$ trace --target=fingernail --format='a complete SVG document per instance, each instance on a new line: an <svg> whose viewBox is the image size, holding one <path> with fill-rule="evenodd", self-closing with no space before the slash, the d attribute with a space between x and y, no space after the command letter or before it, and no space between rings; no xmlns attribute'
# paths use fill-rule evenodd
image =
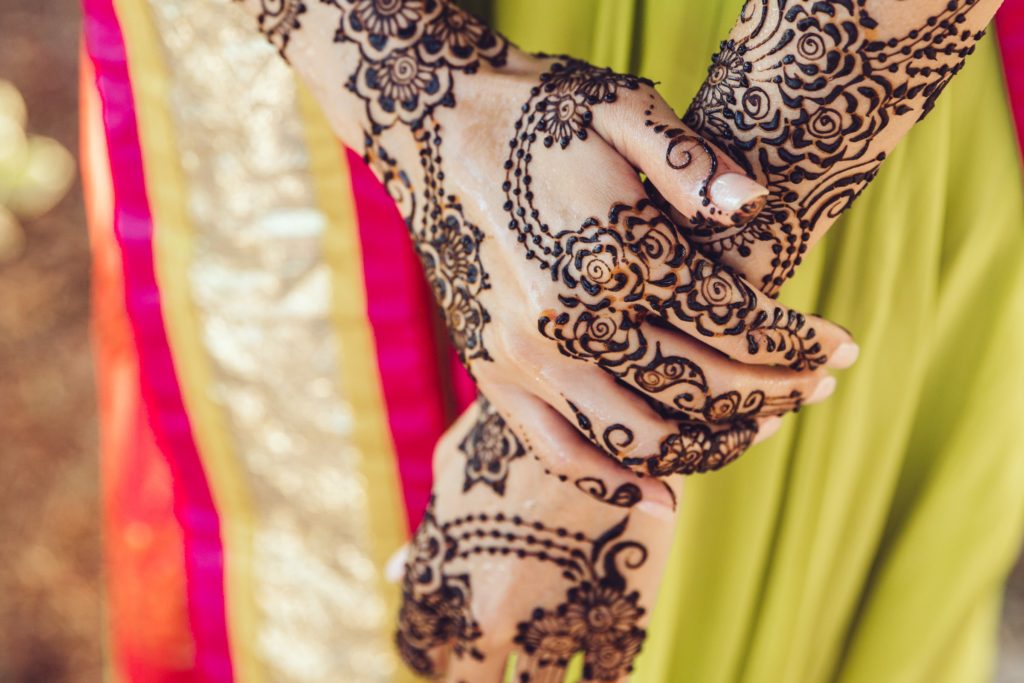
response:
<svg viewBox="0 0 1024 683"><path fill-rule="evenodd" d="M805 402L808 405L822 402L834 393L837 383L836 378L829 376L823 379L817 386L812 394Z"/></svg>
<svg viewBox="0 0 1024 683"><path fill-rule="evenodd" d="M665 521L671 521L675 515L675 511L671 506L664 503L655 501L643 500L633 507L634 511L645 514L651 517Z"/></svg>
<svg viewBox="0 0 1024 683"><path fill-rule="evenodd" d="M851 367L856 361L860 352L859 346L853 342L845 342L837 348L835 352L830 357L825 367L839 369L845 369Z"/></svg>
<svg viewBox="0 0 1024 683"><path fill-rule="evenodd" d="M720 175L714 180L709 189L709 198L717 208L726 213L734 213L746 216L752 216L759 212L767 199L768 191L765 187L743 174L730 172Z"/></svg>
<svg viewBox="0 0 1024 683"><path fill-rule="evenodd" d="M402 580L409 549L409 545L404 545L396 551L387 562L385 566L384 573L386 580L392 584L397 584Z"/></svg>
<svg viewBox="0 0 1024 683"><path fill-rule="evenodd" d="M752 443L757 444L773 436L780 428L782 424L782 418L777 416L764 419L760 424L758 432Z"/></svg>

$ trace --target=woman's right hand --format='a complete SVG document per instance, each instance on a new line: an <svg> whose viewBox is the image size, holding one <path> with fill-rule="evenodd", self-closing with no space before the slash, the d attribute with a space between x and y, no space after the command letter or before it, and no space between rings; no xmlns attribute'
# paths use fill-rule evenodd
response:
<svg viewBox="0 0 1024 683"><path fill-rule="evenodd" d="M404 555L405 567L396 641L401 658L416 672L450 682L495 683L502 680L509 654L516 654L516 680L537 683L563 681L568 660L581 653L586 681L625 681L644 640L646 626L656 598L674 532L674 500L684 480L675 477L671 486L650 478L642 479L612 462L574 433L559 415L545 406L514 405L513 410L528 424L513 431L483 398L469 408L440 441L435 452L433 500ZM565 482L545 471L545 462L564 459L584 462L591 475Z"/></svg>
<svg viewBox="0 0 1024 683"><path fill-rule="evenodd" d="M597 447L638 473L659 476L717 469L746 450L763 422L829 395L835 383L824 367L845 367L856 357L856 348L845 331L826 321L789 310L692 248L676 225L650 201L637 171L642 171L675 210L725 227L744 223L759 212L767 190L747 178L733 162L683 124L648 82L567 58L529 57L446 0L333 0L296 8L295 2L249 0L261 14L261 26L312 87L341 138L363 153L405 214L427 274L461 356L483 392L507 418L513 417L506 396L549 405ZM564 462L571 477L579 465Z"/></svg>

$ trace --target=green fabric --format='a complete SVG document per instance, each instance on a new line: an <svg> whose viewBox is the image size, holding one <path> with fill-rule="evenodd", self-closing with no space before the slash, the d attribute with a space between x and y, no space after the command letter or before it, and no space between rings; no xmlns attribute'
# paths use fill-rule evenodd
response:
<svg viewBox="0 0 1024 683"><path fill-rule="evenodd" d="M887 162L877 180L785 288L783 299L805 311L819 312L851 328L863 348L859 365L841 375L839 392L827 403L790 418L780 434L722 472L688 481L677 542L634 682L970 682L990 679L1003 583L1018 551L1024 517L1024 459L1017 425L1024 414L1024 358L1017 349L1024 332L1024 204L1016 145L994 40L987 38L933 111ZM526 49L569 54L652 77L677 110L683 110L703 77L707 60L738 16L741 0L494 0L486 9L498 28Z"/></svg>

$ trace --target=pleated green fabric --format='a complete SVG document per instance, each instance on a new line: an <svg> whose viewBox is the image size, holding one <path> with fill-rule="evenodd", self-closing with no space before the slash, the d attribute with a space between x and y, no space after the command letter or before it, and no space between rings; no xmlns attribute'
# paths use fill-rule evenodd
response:
<svg viewBox="0 0 1024 683"><path fill-rule="evenodd" d="M1024 523L1024 353L1024 186L995 43L987 37L935 109L890 158L877 179L784 289L783 300L803 310L822 314L850 328L863 348L859 364L840 378L840 388L830 401L789 419L780 434L721 472L689 480L682 505L682 521L635 682L753 683L970 682L991 679L1003 584L1019 549ZM738 16L741 0L483 0L478 4L500 30L526 49L565 53L653 78L676 110L683 111L704 76L707 60Z"/></svg>

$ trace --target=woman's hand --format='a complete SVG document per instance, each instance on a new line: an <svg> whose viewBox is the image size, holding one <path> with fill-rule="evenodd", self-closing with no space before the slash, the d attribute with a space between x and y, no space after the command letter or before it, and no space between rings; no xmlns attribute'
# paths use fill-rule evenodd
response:
<svg viewBox="0 0 1024 683"><path fill-rule="evenodd" d="M642 170L676 211L731 230L758 214L766 191L739 172L735 164L679 121L649 83L570 59L530 57L445 0L328 0L307 5L287 0L249 1L262 27L312 87L343 141L361 150L403 210L427 274L460 354L483 391L507 417L505 398L517 392L544 400L601 449L638 472L660 476L716 469L746 450L762 421L826 396L835 384L822 367L849 365L857 352L845 331L823 320L788 310L692 248L675 224L650 201L636 170Z"/></svg>
<svg viewBox="0 0 1024 683"><path fill-rule="evenodd" d="M517 405L512 409L530 423L521 440L483 398L460 418L439 444L435 456L434 499L407 552L397 644L404 660L417 672L442 676L446 681L500 682L509 654L517 654L517 681L561 681L569 658L582 651L586 680L623 681L640 649L673 536L675 491L654 479L639 479L578 438L559 416L544 406ZM562 458L589 461L591 477L563 481L545 471L544 462Z"/></svg>
<svg viewBox="0 0 1024 683"><path fill-rule="evenodd" d="M764 211L744 225L720 226L696 215L676 220L691 226L688 235L703 252L757 283L764 292L774 294L800 263L804 255L873 179L886 156L913 125L931 110L946 84L958 72L1002 0L863 0L836 2L747 1L733 31L713 59L708 76L684 120L707 139L715 141L771 191Z"/></svg>

